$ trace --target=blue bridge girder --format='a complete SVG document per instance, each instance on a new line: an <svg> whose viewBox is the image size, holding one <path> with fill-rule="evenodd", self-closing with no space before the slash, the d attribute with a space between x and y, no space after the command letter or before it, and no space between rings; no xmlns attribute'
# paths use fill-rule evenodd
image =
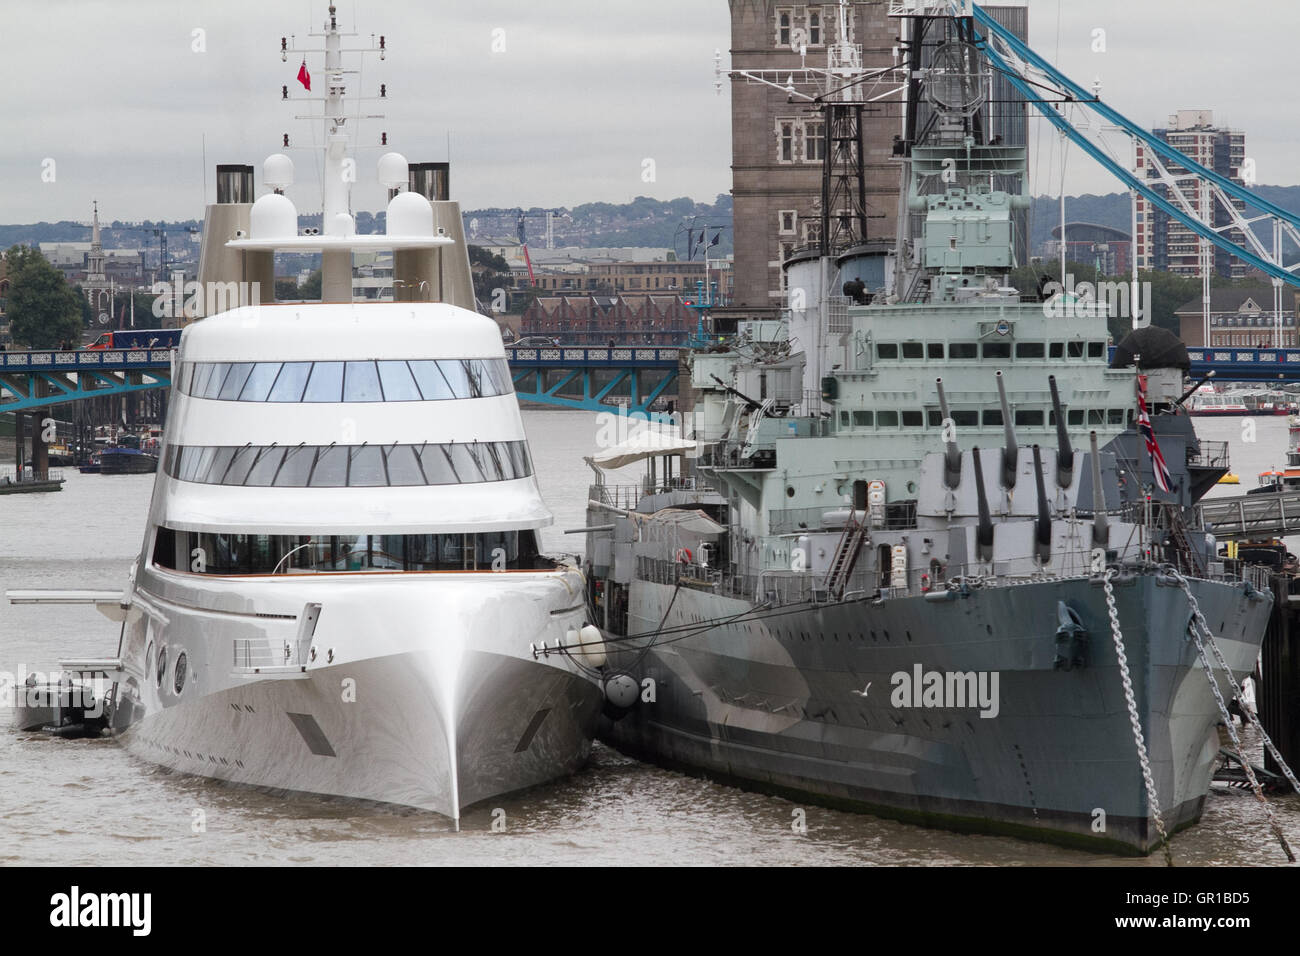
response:
<svg viewBox="0 0 1300 956"><path fill-rule="evenodd" d="M174 350L133 349L129 350L21 351L0 352L0 412L19 412L89 399L101 398L171 387Z"/></svg>
<svg viewBox="0 0 1300 956"><path fill-rule="evenodd" d="M1224 233L1192 216L1152 187L1151 183L1137 176L1096 144L1044 98L1041 84L1032 85L1008 58L1013 58L1040 71L1062 93L1064 100L1092 110L1108 123L1115 125L1166 160L1177 164L1206 184L1219 188L1233 198L1263 212L1263 216L1292 229L1300 225L1299 217L1196 162L1116 111L1066 77L977 5L972 4L973 20L988 31L984 36L975 34L975 46L1008 82L1057 129L1125 185L1200 237L1280 282L1300 287L1300 275L1258 254L1244 243L1236 243ZM994 39L1005 45L1006 58L995 48Z"/></svg>
<svg viewBox="0 0 1300 956"><path fill-rule="evenodd" d="M640 347L591 348L577 347L539 348L506 348L506 354L520 401L595 411L610 410L623 404L628 412L649 413L651 408L677 380L681 348ZM83 400L171 387L174 350L140 350L102 350L0 352L0 412L17 412Z"/></svg>
<svg viewBox="0 0 1300 956"><path fill-rule="evenodd" d="M677 380L680 358L684 350L676 347L609 347L595 348L558 346L551 348L506 347L506 352L518 398L522 402L531 402L592 411L609 411L623 404L628 412L650 414L651 408Z"/></svg>

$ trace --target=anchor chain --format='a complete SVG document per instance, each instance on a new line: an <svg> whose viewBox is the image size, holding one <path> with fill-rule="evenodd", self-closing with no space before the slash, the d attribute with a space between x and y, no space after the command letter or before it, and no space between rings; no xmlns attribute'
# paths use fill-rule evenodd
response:
<svg viewBox="0 0 1300 956"><path fill-rule="evenodd" d="M1251 766L1246 758L1241 740L1224 700L1205 649L1205 643L1209 643L1221 668L1226 675L1244 715L1257 727L1265 744L1294 788L1300 792L1295 776L1277 751L1252 709L1245 701L1242 692L1224 658L1191 590L1188 582L1176 569L1166 568L1166 573L1178 582L1189 602L1193 615L1189 629L1197 647L1199 660L1208 680L1220 712L1255 797L1263 806L1271 828L1290 863L1297 861L1282 830L1271 805L1265 796Z"/></svg>
<svg viewBox="0 0 1300 956"><path fill-rule="evenodd" d="M1103 578L1103 584L1114 646L1116 650L1129 718L1137 750L1147 797L1164 852L1166 866L1174 866L1168 836L1160 809L1158 796L1142 731L1120 625L1112 580L1116 573L1115 568L1108 568Z"/></svg>

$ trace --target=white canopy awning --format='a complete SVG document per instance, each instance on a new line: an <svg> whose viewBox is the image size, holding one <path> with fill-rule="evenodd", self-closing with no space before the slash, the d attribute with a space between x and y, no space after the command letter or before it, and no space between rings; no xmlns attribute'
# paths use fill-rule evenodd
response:
<svg viewBox="0 0 1300 956"><path fill-rule="evenodd" d="M603 470L614 470L653 457L669 455L683 455L696 449L697 443L672 434L646 428L640 431L621 444L585 458L586 463Z"/></svg>

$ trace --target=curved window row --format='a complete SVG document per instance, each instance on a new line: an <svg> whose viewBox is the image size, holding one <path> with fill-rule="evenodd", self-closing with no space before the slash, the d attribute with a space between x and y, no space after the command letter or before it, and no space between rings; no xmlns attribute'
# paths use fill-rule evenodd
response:
<svg viewBox="0 0 1300 956"><path fill-rule="evenodd" d="M258 487L395 487L481 483L528 477L533 471L526 441L404 445L389 445L267 446L168 446L164 462L165 473L178 480L206 484Z"/></svg>
<svg viewBox="0 0 1300 956"><path fill-rule="evenodd" d="M184 363L178 385L181 391L197 398L228 401L292 403L385 402L434 401L497 396L514 392L506 359L445 359L437 360L396 360L329 362Z"/></svg>
<svg viewBox="0 0 1300 956"><path fill-rule="evenodd" d="M533 570L550 568L554 564L538 554L535 532L530 530L420 535L366 534L260 535L177 531L160 526L156 538L153 562L163 568L215 575L252 574L290 574L371 571L418 571Z"/></svg>

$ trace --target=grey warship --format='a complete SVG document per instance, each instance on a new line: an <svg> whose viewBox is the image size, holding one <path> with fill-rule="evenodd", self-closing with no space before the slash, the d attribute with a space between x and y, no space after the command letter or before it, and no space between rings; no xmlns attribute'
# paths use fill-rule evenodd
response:
<svg viewBox="0 0 1300 956"><path fill-rule="evenodd" d="M908 85L907 109L927 114L930 133L904 144L900 227L915 222L895 250L872 244L798 252L784 263L790 306L779 321L742 321L731 336L700 344L689 358L694 406L680 432L654 434L592 456L586 549L591 612L604 629L606 709L601 738L627 754L792 798L962 831L998 832L1101 850L1143 854L1199 818L1214 769L1221 713L1188 631L1197 607L1238 681L1256 662L1273 600L1247 568L1220 559L1195 505L1228 468L1226 448L1199 441L1182 407L1186 353L1155 329L1141 329L1109 359L1106 302L1065 294L1023 296L1008 279L1015 262L1014 211L1028 203L1025 148L997 144L981 124L975 56L957 18L925 60L943 75ZM833 131L870 95L866 85L831 81L822 103ZM861 50L842 42L829 48L830 65L861 70ZM620 485L610 472L641 461L647 473L637 485ZM830 203L825 203L822 237L831 235Z"/></svg>

